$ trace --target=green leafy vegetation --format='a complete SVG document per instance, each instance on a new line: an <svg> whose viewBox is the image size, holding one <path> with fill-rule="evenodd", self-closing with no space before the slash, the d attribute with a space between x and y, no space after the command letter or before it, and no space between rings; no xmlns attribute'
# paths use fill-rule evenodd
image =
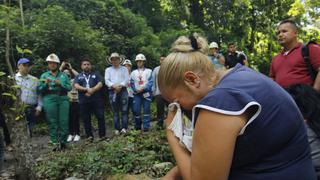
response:
<svg viewBox="0 0 320 180"><path fill-rule="evenodd" d="M110 53L116 51L124 55L129 59L133 59L137 53L144 53L148 60L146 65L152 68L158 65L158 60L161 54L167 54L173 41L179 36L197 32L207 37L209 41L217 41L221 47L222 52L226 51L227 43L232 41L237 43L239 49L248 55L251 67L263 73L267 73L271 59L280 49L275 37L275 30L278 22L284 19L291 18L295 19L301 27L300 37L303 42L320 39L319 2L314 0L301 1L297 0L251 1L246 0L224 1L218 1L204 0L200 1L190 0L141 0L137 1L125 0L75 0L71 1L57 0L52 1L44 0L23 1L22 7L24 18L22 18L18 1L0 5L0 25L9 29L11 41L9 53L10 61L14 68L17 60L22 56L31 58L34 64L31 73L37 76L46 69L43 62L46 56L53 52L57 53L62 60L69 59L75 68L79 70L79 62L84 57L90 57L97 70L102 73L107 65L105 59ZM5 57L5 47L6 28L0 28L0 56ZM3 62L0 66L0 70L7 72L6 66ZM21 26L23 21L25 25Z"/></svg>
<svg viewBox="0 0 320 180"><path fill-rule="evenodd" d="M131 131L125 135L117 136L109 140L95 143L76 145L69 145L69 149L64 152L56 153L56 152L43 155L37 163L36 167L37 177L40 179L62 179L68 177L74 176L79 178L84 177L90 179L92 178L97 179L111 175L120 174L139 174L144 173L154 178L163 176L165 172L169 170L170 167L161 171L154 172L153 166L163 162L173 162L173 158L169 150L164 131L154 131L142 133L141 131Z"/></svg>

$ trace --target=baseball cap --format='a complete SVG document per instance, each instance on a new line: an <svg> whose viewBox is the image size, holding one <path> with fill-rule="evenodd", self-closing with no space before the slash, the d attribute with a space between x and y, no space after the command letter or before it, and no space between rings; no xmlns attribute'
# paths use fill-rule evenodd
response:
<svg viewBox="0 0 320 180"><path fill-rule="evenodd" d="M20 58L18 61L18 65L23 64L30 63L30 61L26 58Z"/></svg>

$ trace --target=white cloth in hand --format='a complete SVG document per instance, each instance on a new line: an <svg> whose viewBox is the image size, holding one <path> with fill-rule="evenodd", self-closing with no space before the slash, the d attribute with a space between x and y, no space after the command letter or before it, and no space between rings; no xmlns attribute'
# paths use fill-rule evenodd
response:
<svg viewBox="0 0 320 180"><path fill-rule="evenodd" d="M174 134L180 141L180 143L188 149L188 151L192 152L192 140L193 130L193 126L189 119L188 119L184 116L178 103L174 102L175 103L171 103L168 107L169 110L177 109L176 113L171 123L167 128L171 130Z"/></svg>

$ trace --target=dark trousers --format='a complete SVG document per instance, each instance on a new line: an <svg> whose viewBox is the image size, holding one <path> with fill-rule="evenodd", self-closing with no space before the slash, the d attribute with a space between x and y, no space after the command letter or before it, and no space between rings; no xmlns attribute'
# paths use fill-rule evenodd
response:
<svg viewBox="0 0 320 180"><path fill-rule="evenodd" d="M25 116L27 123L27 129L30 136L31 138L32 136L32 132L34 127L36 123L36 118L35 114L36 110L35 111L36 105L28 105L25 109Z"/></svg>
<svg viewBox="0 0 320 180"><path fill-rule="evenodd" d="M0 133L0 171L1 171L3 166L4 160L4 153L5 149L3 140L2 133Z"/></svg>
<svg viewBox="0 0 320 180"><path fill-rule="evenodd" d="M93 113L96 117L98 121L99 134L100 138L105 137L106 133L105 119L104 116L104 105L101 99L89 102L80 104L80 112L83 122L84 120L84 125L87 138L88 137L93 137L91 120L91 116Z"/></svg>
<svg viewBox="0 0 320 180"><path fill-rule="evenodd" d="M156 95L155 98L157 110L157 124L160 126L162 126L164 121L165 113L165 107L167 104L167 103L161 95Z"/></svg>
<svg viewBox="0 0 320 180"><path fill-rule="evenodd" d="M134 127L134 118L133 115L134 117L133 113L134 115L133 108L133 97L128 97L128 121L129 125L131 122ZM131 111L131 119L129 118L130 116L129 115Z"/></svg>
<svg viewBox="0 0 320 180"><path fill-rule="evenodd" d="M79 119L80 114L79 103L77 102L70 102L70 106L69 119L69 134L74 135L79 135L80 133L80 128Z"/></svg>
<svg viewBox="0 0 320 180"><path fill-rule="evenodd" d="M7 146L11 143L10 133L9 132L5 119L5 117L2 111L0 109L0 128L1 126L3 130L4 140Z"/></svg>

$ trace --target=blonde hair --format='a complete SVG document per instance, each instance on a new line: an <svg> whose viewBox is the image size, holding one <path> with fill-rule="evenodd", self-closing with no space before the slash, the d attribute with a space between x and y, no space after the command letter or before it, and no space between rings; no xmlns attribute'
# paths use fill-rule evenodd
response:
<svg viewBox="0 0 320 180"><path fill-rule="evenodd" d="M191 71L196 73L200 76L206 77L211 82L211 74L215 73L214 66L208 58L208 44L205 38L202 37L195 34L189 37L184 36L180 36L173 44L171 50L172 51L166 58L161 65L159 70L158 79L159 87L161 92L165 92L168 88L170 89L175 88L179 86L184 86L184 72Z"/></svg>

